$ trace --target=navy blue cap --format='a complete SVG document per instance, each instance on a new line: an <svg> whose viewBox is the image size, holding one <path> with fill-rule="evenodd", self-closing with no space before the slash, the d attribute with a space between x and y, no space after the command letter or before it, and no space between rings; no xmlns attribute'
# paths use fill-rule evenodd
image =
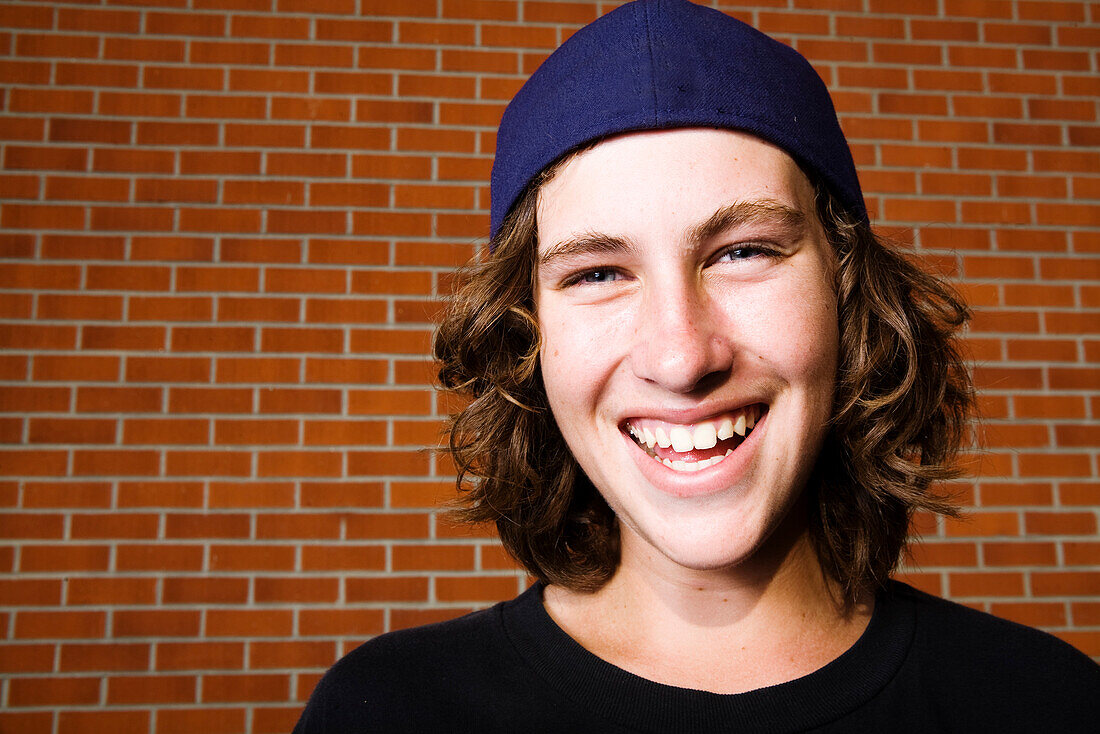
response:
<svg viewBox="0 0 1100 734"><path fill-rule="evenodd" d="M493 237L531 180L565 153L596 139L631 131L693 127L725 128L749 132L782 148L812 174L824 181L846 209L868 222L867 213L851 154L825 85L810 64L796 51L722 12L681 0L637 0L614 10L576 32L537 69L506 108L500 125L491 179L491 232Z"/></svg>

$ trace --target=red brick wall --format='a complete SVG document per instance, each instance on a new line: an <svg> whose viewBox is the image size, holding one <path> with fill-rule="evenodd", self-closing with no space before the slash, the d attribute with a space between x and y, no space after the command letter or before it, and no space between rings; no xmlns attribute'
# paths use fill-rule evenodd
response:
<svg viewBox="0 0 1100 734"><path fill-rule="evenodd" d="M346 649L384 630L440 619L513 595L524 583L488 535L457 531L433 511L450 493L448 460L432 451L447 401L430 391L429 325L452 272L484 240L494 127L505 102L545 54L607 3L461 0L89 0L0 3L0 229L0 438L0 731L286 732L321 671ZM977 310L970 340L986 416L979 477L956 487L973 510L964 521L928 522L908 578L936 592L1051 631L1100 656L1100 543L1097 538L1100 389L1100 128L1097 117L1100 3L1014 0L767 0L721 6L800 48L831 84L877 222L954 276Z"/></svg>

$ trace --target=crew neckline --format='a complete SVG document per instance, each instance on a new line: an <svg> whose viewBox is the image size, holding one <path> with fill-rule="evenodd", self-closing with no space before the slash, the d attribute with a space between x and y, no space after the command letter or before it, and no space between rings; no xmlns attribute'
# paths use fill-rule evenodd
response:
<svg viewBox="0 0 1100 734"><path fill-rule="evenodd" d="M881 690L898 671L910 647L915 629L915 611L904 583L892 582L876 595L876 604L866 630L846 652L816 671L791 681L738 694L720 694L657 683L621 669L591 653L561 629L544 609L542 584L536 584L501 609L505 631L519 654L545 681L593 717L639 732L669 733L682 732L795 732L821 726L858 708Z"/></svg>

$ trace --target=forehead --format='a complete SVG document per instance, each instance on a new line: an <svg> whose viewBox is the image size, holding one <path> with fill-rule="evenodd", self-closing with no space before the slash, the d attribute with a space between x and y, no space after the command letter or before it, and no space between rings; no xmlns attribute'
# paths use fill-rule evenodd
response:
<svg viewBox="0 0 1100 734"><path fill-rule="evenodd" d="M814 189L796 162L781 149L752 135L728 130L704 129L635 132L609 139L568 159L540 189L537 214L540 248L551 245L556 238L594 231L626 234L641 227L652 233L687 228L713 215L716 210L739 202L765 202L800 211L812 219L814 214Z"/></svg>

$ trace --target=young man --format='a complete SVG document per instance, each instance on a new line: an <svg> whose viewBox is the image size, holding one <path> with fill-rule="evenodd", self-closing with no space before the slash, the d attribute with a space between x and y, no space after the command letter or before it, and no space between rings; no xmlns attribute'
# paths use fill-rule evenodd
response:
<svg viewBox="0 0 1100 734"><path fill-rule="evenodd" d="M495 522L505 546L540 583L515 600L446 624L382 635L344 658L318 685L297 732L437 731L660 732L755 731L1088 731L1097 725L1100 671L1089 659L1049 636L921 594L887 578L900 556L913 510L951 510L927 492L931 481L948 476L970 406L970 382L952 341L967 312L948 289L886 248L873 236L851 158L824 85L800 55L731 18L679 0L641 0L618 9L574 35L530 79L504 114L493 175L491 253L472 269L437 336L441 382L473 399L452 425L451 442L472 520Z"/></svg>

